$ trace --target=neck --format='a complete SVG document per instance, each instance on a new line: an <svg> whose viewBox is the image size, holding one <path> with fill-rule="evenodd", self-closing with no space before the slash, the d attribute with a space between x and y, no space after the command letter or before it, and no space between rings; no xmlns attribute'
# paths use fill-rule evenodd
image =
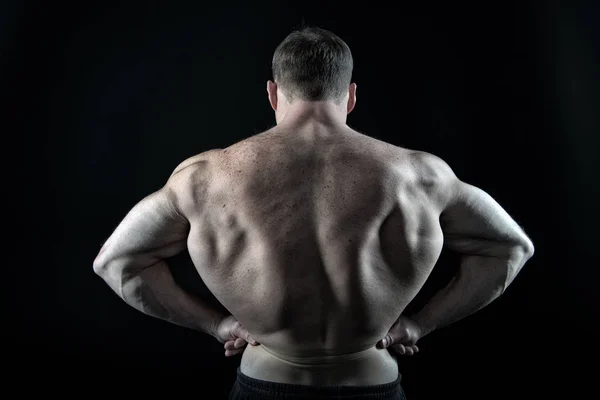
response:
<svg viewBox="0 0 600 400"><path fill-rule="evenodd" d="M346 114L342 105L337 105L330 101L296 101L287 107L279 124L292 125L299 125L314 124L330 126L346 125Z"/></svg>

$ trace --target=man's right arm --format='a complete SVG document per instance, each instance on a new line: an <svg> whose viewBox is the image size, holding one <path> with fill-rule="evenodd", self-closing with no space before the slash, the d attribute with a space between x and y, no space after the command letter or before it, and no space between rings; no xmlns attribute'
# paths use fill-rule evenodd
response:
<svg viewBox="0 0 600 400"><path fill-rule="evenodd" d="M514 279L525 263L535 253L533 244L520 227L494 199L482 190L459 180L444 161L431 154L421 153L420 162L428 164L426 168L435 171L436 181L433 195L441 210L440 222L444 236L444 246L461 254L461 263L457 274L446 287L441 290L418 312L410 317L421 329L421 337L436 329L449 325L483 308L501 295Z"/></svg>

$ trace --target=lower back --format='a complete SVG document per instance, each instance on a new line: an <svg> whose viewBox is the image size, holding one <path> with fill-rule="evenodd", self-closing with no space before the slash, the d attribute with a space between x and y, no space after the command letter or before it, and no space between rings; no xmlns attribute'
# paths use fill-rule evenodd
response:
<svg viewBox="0 0 600 400"><path fill-rule="evenodd" d="M395 358L385 349L379 349L373 346L354 352L331 356L309 357L290 357L275 353L262 345L255 346L248 345L244 352L240 366L241 372L252 378L274 382L315 386L363 386L383 384L395 381L398 377L398 367Z"/></svg>

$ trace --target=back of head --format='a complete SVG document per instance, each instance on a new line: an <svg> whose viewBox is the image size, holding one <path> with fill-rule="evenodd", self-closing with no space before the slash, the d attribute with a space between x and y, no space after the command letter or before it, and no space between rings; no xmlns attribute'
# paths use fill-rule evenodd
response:
<svg viewBox="0 0 600 400"><path fill-rule="evenodd" d="M346 43L332 32L316 27L306 27L288 35L275 50L272 62L273 79L290 103L296 100L315 101L323 101L332 100L339 105L347 92L352 79L353 61L350 49Z"/></svg>

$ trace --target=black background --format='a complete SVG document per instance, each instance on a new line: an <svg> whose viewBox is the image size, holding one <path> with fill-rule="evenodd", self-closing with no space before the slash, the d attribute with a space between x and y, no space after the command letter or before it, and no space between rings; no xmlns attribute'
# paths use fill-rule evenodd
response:
<svg viewBox="0 0 600 400"><path fill-rule="evenodd" d="M5 359L12 382L49 393L92 393L98 390L150 392L160 387L208 398L222 398L232 386L240 357L225 359L221 344L210 337L148 317L123 303L92 271L92 262L105 239L136 202L162 186L179 161L200 152L229 145L275 125L266 92L272 54L279 41L303 22L333 31L348 43L354 55L358 102L347 123L359 131L397 145L431 152L445 159L461 179L487 190L514 218L533 240L537 252L503 296L484 310L422 339L420 355L399 360L408 400L444 398L581 398L591 380L597 354L598 321L597 260L591 253L597 235L598 171L598 135L600 131L600 15L594 2L503 2L472 7L426 6L422 10L359 8L346 4L310 6L306 3L229 9L161 3L31 2L3 2L0 11L0 82L4 147L5 253L5 292L11 322L4 325ZM181 285L214 300L194 271L187 253L168 261ZM410 307L416 308L451 275L458 259L445 252L425 289Z"/></svg>

